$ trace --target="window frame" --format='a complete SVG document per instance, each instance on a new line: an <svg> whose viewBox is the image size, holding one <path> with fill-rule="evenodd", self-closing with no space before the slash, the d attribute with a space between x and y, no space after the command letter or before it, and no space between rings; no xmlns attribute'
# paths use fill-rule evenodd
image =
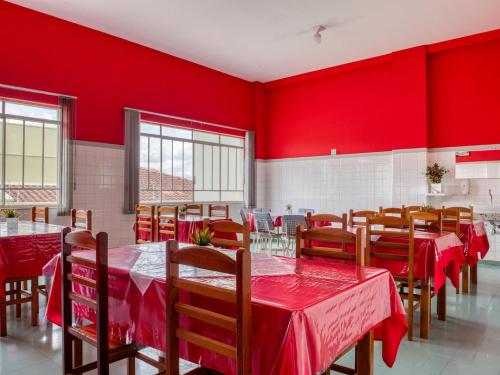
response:
<svg viewBox="0 0 500 375"><path fill-rule="evenodd" d="M0 194L0 207L4 208L8 207L17 208L28 208L34 205L43 205L49 207L61 207L63 199L62 198L63 191L62 186L62 165L63 151L62 110L61 106L32 102L4 97L0 97L0 105L1 109L0 116L0 121L2 136L2 148L0 153L2 158L2 164ZM26 132L25 128L28 121L43 123L42 132L42 182L41 187L25 188L25 165L26 149L25 151L26 140L25 136ZM22 121L23 125L23 141L22 164L22 180L20 185L6 185L6 151L7 119ZM44 179L45 173L45 124L55 125L57 128L57 146L56 159L57 157L56 172L57 179L55 188L46 188ZM56 202L38 202L20 203L6 202L6 191L10 189L23 190L52 190L56 192ZM18 104L44 108L56 109L58 112L58 120L51 120L35 117L7 114L6 111L6 103Z"/></svg>
<svg viewBox="0 0 500 375"><path fill-rule="evenodd" d="M193 128L183 127L151 121L140 120L139 125L139 138L148 137L148 174L150 169L150 139L155 138L160 140L160 190L145 190L148 191L159 191L160 201L144 201L140 199L140 195L143 190L139 188L139 203L158 205L165 204L178 204L196 202L213 202L239 204L244 202L245 170L245 146L244 137L240 137L233 135L200 130ZM182 142L183 160L182 178L185 179L184 158L185 143L192 144L192 164L191 168L192 182L192 188L180 190L163 190L163 150L163 140L167 140L171 142L173 150L174 142ZM222 159L221 155L223 146L228 149L235 149L235 156L240 149L242 153L241 177L242 181L241 190L237 190L239 166L236 160L235 166L236 190L222 189ZM213 178L214 147L219 147L219 189L213 189L214 184L212 179L211 190L204 189L205 183L204 179L205 175L205 171L204 167L205 161L204 146L211 146L212 158L212 176ZM203 166L203 179L201 183L202 189L196 189L197 183L195 173L196 144L202 145L202 149L201 162ZM163 200L163 193L168 191L183 191L191 193L192 199L175 201L167 200ZM167 135L163 135L162 127L167 127L191 131L191 138L181 138ZM218 192L219 200L195 200L195 194L197 191L210 192ZM213 134L217 135L219 143L199 140L194 140L194 132ZM221 143L221 136L239 138L243 140L242 146L229 145ZM152 125L160 127L160 134L142 133L142 124L148 125ZM241 200L221 200L223 192L228 192L241 193ZM172 150L172 187L174 186L173 177L180 177L173 174L173 167L174 159ZM141 143L139 140L139 169L141 164ZM148 176L148 189L150 185L149 176Z"/></svg>

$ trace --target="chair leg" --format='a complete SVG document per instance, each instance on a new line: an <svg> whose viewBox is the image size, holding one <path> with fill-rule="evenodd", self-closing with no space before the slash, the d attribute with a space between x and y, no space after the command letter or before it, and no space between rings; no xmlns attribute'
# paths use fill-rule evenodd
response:
<svg viewBox="0 0 500 375"><path fill-rule="evenodd" d="M14 286L15 294L13 294L11 295L11 299L19 300L22 298L21 289L21 282L17 281L19 282L12 283L16 286ZM15 308L15 314L18 319L21 315L21 307L22 307L21 303L16 303Z"/></svg>
<svg viewBox="0 0 500 375"><path fill-rule="evenodd" d="M408 332L408 341L413 341L413 322L414 316L413 318L414 310L413 289L413 285L409 285L408 288L408 297L407 301L408 305L407 310Z"/></svg>
<svg viewBox="0 0 500 375"><path fill-rule="evenodd" d="M467 263L464 263L462 266L462 293L464 294L468 294L469 292L469 267Z"/></svg>
<svg viewBox="0 0 500 375"><path fill-rule="evenodd" d="M39 301L38 286L38 277L35 277L31 278L31 288L32 286L31 295L31 312L32 326L37 326L38 324Z"/></svg>
<svg viewBox="0 0 500 375"><path fill-rule="evenodd" d="M79 339L74 338L72 341L73 359L73 368L75 368L82 365L83 363L83 348L82 341ZM82 375L80 374L74 374L77 375Z"/></svg>
<svg viewBox="0 0 500 375"><path fill-rule="evenodd" d="M430 310L431 297L430 284L428 279L424 279L422 285L420 301L421 305L420 306L420 312L421 316L420 321L420 337L424 339L429 339L430 323Z"/></svg>
<svg viewBox="0 0 500 375"><path fill-rule="evenodd" d="M6 323L7 317L6 318L7 313L7 308L6 301L5 297L0 297L0 336L3 337L7 335L7 321Z"/></svg>
<svg viewBox="0 0 500 375"><path fill-rule="evenodd" d="M470 283L475 285L478 284L478 275L477 270L478 272L478 268L477 264L470 267Z"/></svg>
<svg viewBox="0 0 500 375"><path fill-rule="evenodd" d="M374 336L373 331L369 331L361 340L356 347L356 369L358 375L373 375L374 368L373 363L373 358Z"/></svg>
<svg viewBox="0 0 500 375"><path fill-rule="evenodd" d="M437 300L437 304L438 320L445 321L446 319L446 281L438 292Z"/></svg>
<svg viewBox="0 0 500 375"><path fill-rule="evenodd" d="M132 356L127 359L127 375L135 375L135 357Z"/></svg>

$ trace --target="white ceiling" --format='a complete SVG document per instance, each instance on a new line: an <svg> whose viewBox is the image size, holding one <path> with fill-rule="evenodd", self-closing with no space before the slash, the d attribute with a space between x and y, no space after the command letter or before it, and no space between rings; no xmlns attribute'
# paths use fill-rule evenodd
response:
<svg viewBox="0 0 500 375"><path fill-rule="evenodd" d="M84 0L13 0L12 2L53 15L175 55L251 81L257 80L263 82L379 55L406 48L500 28L500 0ZM321 44L316 44L313 39L313 27L320 24L328 25Z"/></svg>

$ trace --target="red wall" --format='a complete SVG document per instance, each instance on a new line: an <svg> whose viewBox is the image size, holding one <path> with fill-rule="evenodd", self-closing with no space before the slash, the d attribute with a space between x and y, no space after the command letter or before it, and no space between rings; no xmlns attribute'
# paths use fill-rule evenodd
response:
<svg viewBox="0 0 500 375"><path fill-rule="evenodd" d="M2 34L2 51L0 61L0 83L78 96L76 138L80 140L122 144L124 140L123 117L123 108L128 107L185 117L247 129L253 129L253 84L225 74L103 33L5 2L0 0L0 14Z"/></svg>
<svg viewBox="0 0 500 375"><path fill-rule="evenodd" d="M408 148L461 146L500 143L500 30L396 52L383 56L284 79L265 84L266 118L265 137L259 137L264 146L258 144L259 158L278 158L329 155L332 148L343 154L352 153L384 151Z"/></svg>

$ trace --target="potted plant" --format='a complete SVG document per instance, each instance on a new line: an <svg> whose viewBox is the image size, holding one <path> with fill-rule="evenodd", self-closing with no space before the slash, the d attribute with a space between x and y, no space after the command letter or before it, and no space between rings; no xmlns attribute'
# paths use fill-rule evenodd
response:
<svg viewBox="0 0 500 375"><path fill-rule="evenodd" d="M432 165L427 167L425 175L430 185L430 194L437 194L442 193L442 180L445 174L450 171L444 167L439 165L437 162Z"/></svg>
<svg viewBox="0 0 500 375"><path fill-rule="evenodd" d="M289 213L289 215L292 214L292 206L293 208L292 204L288 203L288 205L287 203L285 208L288 215Z"/></svg>
<svg viewBox="0 0 500 375"><path fill-rule="evenodd" d="M8 229L12 229L17 228L18 224L18 219L19 215L17 211L13 209L7 208L3 210L2 211L2 216L5 218L7 226Z"/></svg>
<svg viewBox="0 0 500 375"><path fill-rule="evenodd" d="M428 205L424 205L419 208L419 211L422 212L430 212L434 211L434 207L430 204L426 204Z"/></svg>
<svg viewBox="0 0 500 375"><path fill-rule="evenodd" d="M201 246L209 246L213 237L213 233L210 232L208 228L206 228L201 230L197 229L192 233L191 238L196 245Z"/></svg>
<svg viewBox="0 0 500 375"><path fill-rule="evenodd" d="M179 209L179 216L184 217L186 216L187 211L187 207L183 205Z"/></svg>

